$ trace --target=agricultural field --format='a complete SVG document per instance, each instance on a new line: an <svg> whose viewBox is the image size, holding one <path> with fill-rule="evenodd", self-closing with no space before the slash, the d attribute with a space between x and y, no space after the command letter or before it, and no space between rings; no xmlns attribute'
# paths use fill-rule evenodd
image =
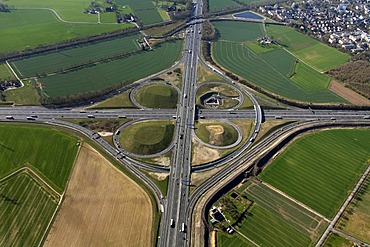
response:
<svg viewBox="0 0 370 247"><path fill-rule="evenodd" d="M49 53L29 57L11 62L12 67L21 73L19 76L26 77L32 77L37 75L35 74L50 73L75 65L83 63L87 61L96 61L100 59L113 56L117 54L134 52L135 51L141 50L137 41L138 40L143 38L142 34L132 35L113 39L102 42L90 43L87 45L65 49Z"/></svg>
<svg viewBox="0 0 370 247"><path fill-rule="evenodd" d="M370 218L370 178L369 175L360 188L356 195L351 202L347 207L336 226L337 229L347 234L367 243L370 243L370 224L369 226Z"/></svg>
<svg viewBox="0 0 370 247"><path fill-rule="evenodd" d="M164 150L171 144L173 138L174 130L174 124L170 121L146 121L133 124L127 127L122 130L119 136L119 140L121 144L122 148L129 152L143 155L154 154Z"/></svg>
<svg viewBox="0 0 370 247"><path fill-rule="evenodd" d="M224 10L231 7L235 8L236 7L241 7L241 5L231 0L209 0L209 10L210 12L214 12Z"/></svg>
<svg viewBox="0 0 370 247"><path fill-rule="evenodd" d="M134 97L139 104L145 107L152 108L175 108L177 104L178 97L178 93L176 89L171 86L162 84L152 84L139 88Z"/></svg>
<svg viewBox="0 0 370 247"><path fill-rule="evenodd" d="M0 124L0 133L1 139L0 144L2 151L0 154L0 178L6 176L22 167L29 167L56 190L61 193L64 189L79 147L77 145L78 139L55 129L29 125L12 125Z"/></svg>
<svg viewBox="0 0 370 247"><path fill-rule="evenodd" d="M105 158L95 150L88 145L83 144L75 165L68 187L64 201L46 241L44 246L91 246L91 243L96 246L153 246L153 206L149 197L136 183L116 168Z"/></svg>
<svg viewBox="0 0 370 247"><path fill-rule="evenodd" d="M76 1L70 0L52 1L54 0L37 0L33 1L23 0L1 0L0 3L6 4L10 7L25 8L25 11L30 11L33 9L44 8L48 8L52 9L57 12L60 17L65 21L78 22L93 22L97 23L98 19L98 15L94 14L85 14L84 10L90 5L91 1L87 0ZM97 3L99 4L103 4L106 2L102 0L98 0ZM52 13L49 9L48 12ZM104 15L104 13L101 14Z"/></svg>
<svg viewBox="0 0 370 247"><path fill-rule="evenodd" d="M111 24L107 25L66 23L59 21L51 11L45 10L14 10L9 13L0 13L0 17L1 21L0 26L0 37L8 37L0 40L0 54L12 51L30 48L34 48L40 45L48 45L67 40L95 35L107 32L111 32L116 30L134 27L132 24ZM10 5L11 3L7 1L6 4ZM26 1L32 3L35 1ZM77 3L77 1L68 1L73 2Z"/></svg>
<svg viewBox="0 0 370 247"><path fill-rule="evenodd" d="M182 45L182 41L174 41L166 42L154 47L152 51L144 51L120 58L114 59L96 64L92 64L66 73L59 73L44 77L38 79L38 83L42 85L41 92L45 97L60 97L95 91L114 86L122 86L127 85L139 79L153 74L171 66L179 58ZM158 57L162 57L166 59L158 60Z"/></svg>
<svg viewBox="0 0 370 247"><path fill-rule="evenodd" d="M255 41L256 39L264 36L263 25L258 23L253 23L238 21L218 21L212 23L219 32L219 40L225 40L234 42L238 42Z"/></svg>
<svg viewBox="0 0 370 247"><path fill-rule="evenodd" d="M110 98L98 103L97 104L92 106L91 109L106 109L125 108L137 108L131 101L130 96L131 90L128 91L124 92L123 92Z"/></svg>
<svg viewBox="0 0 370 247"><path fill-rule="evenodd" d="M301 62L298 62L299 66L295 68L297 59L281 48L259 54L254 53L251 49L241 43L234 43L223 41L218 41L213 44L212 49L212 54L215 61L223 67L257 85L271 92L293 100L321 103L329 103L333 102L340 103L346 103L347 101L332 92L327 88L330 79L326 76L305 65L301 65ZM305 77L308 73L311 77Z"/></svg>
<svg viewBox="0 0 370 247"><path fill-rule="evenodd" d="M236 142L239 136L237 130L232 126L226 123L221 122L217 121L210 121L200 120L195 125L195 133L203 142L218 146L227 146L232 144Z"/></svg>
<svg viewBox="0 0 370 247"><path fill-rule="evenodd" d="M307 210L283 196L257 181L253 181L244 188L238 190L238 194L247 198L254 202L251 211L248 211L242 222L238 226L239 230L245 235L261 246L313 246L317 241L328 225L322 218Z"/></svg>
<svg viewBox="0 0 370 247"><path fill-rule="evenodd" d="M0 246L38 246L42 239L58 203L59 199L58 195L52 192L40 181L30 173L26 171L21 171L1 181L0 182Z"/></svg>
<svg viewBox="0 0 370 247"><path fill-rule="evenodd" d="M5 63L1 63L0 66L0 81L12 79L16 79L14 75Z"/></svg>
<svg viewBox="0 0 370 247"><path fill-rule="evenodd" d="M320 131L305 135L300 137L287 146L285 150L268 165L259 176L264 181L299 201L328 218L332 218L351 190L365 169L370 157L370 129L334 129Z"/></svg>
<svg viewBox="0 0 370 247"><path fill-rule="evenodd" d="M230 235L228 234L223 232L219 232L218 234L217 232L217 239L218 247L255 247L255 245L249 242L241 236L236 233L232 234L234 235Z"/></svg>
<svg viewBox="0 0 370 247"><path fill-rule="evenodd" d="M347 54L343 53L334 48L328 46L305 35L300 33L289 27L282 26L276 25L265 25L269 36L280 44L284 46L287 50L291 52L300 59L311 66L312 66L319 71L323 72L336 67L347 62L351 57Z"/></svg>
<svg viewBox="0 0 370 247"><path fill-rule="evenodd" d="M329 236L326 240L323 245L325 247L353 247L354 245L352 242L336 234L332 233L331 232Z"/></svg>
<svg viewBox="0 0 370 247"><path fill-rule="evenodd" d="M115 2L119 5L128 5L133 10L134 14L134 15L138 17L144 26L145 25L152 24L162 22L163 20L156 7L153 3L152 0L139 0L141 1L133 0L115 0Z"/></svg>

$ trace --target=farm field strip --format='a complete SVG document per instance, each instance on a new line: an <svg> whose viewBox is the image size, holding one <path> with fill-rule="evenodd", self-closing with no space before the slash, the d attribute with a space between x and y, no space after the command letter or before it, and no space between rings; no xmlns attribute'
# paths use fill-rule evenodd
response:
<svg viewBox="0 0 370 247"><path fill-rule="evenodd" d="M370 156L370 130L366 129L335 129L316 132L300 137L294 141L270 164L265 169L260 175L260 178L283 192L329 218L333 217L340 206L347 196L349 191L360 177L366 167L366 162Z"/></svg>
<svg viewBox="0 0 370 247"><path fill-rule="evenodd" d="M235 2L231 0L209 0L209 11L212 12L218 11L222 10L227 7L238 7L242 6L240 5Z"/></svg>
<svg viewBox="0 0 370 247"><path fill-rule="evenodd" d="M5 246L15 245L22 246L38 246L47 227L51 217L55 211L58 201L58 196L52 193L39 181L27 172L22 172L0 183L0 191L2 196L0 199L0 219L2 223L0 226L0 245Z"/></svg>
<svg viewBox="0 0 370 247"><path fill-rule="evenodd" d="M296 234L303 234L306 240L311 239L306 243L315 243L327 227L328 223L323 218L316 215L300 205L298 203L287 198L259 182L252 180L249 185L242 190L238 190L238 192L254 202L253 205L258 207L265 211L269 215L275 219L274 221L280 221L288 227L293 229L297 233L292 233L293 237ZM270 224L263 224L263 221L258 228L258 232L246 234L246 235L259 243L264 244L264 232L271 231L275 233L275 228L271 228ZM244 224L253 224L249 222L254 217L253 210L247 213L245 218L239 227L243 228ZM276 236L277 241L281 238L282 241L288 241L291 245L295 241L292 236L283 235ZM271 243L267 239L265 243ZM293 238L293 242L289 242L292 240Z"/></svg>
<svg viewBox="0 0 370 247"><path fill-rule="evenodd" d="M151 200L144 190L112 164L103 156L90 146L84 143L81 148L66 192L66 196L60 210L43 246L91 246L91 243L96 246L153 246L153 239L157 237L153 235L154 210Z"/></svg>
<svg viewBox="0 0 370 247"><path fill-rule="evenodd" d="M220 41L215 43L214 42L212 52L215 61L225 68L274 93L296 100L314 102L346 102L345 100L327 89L327 81L324 85L321 78L324 76L312 69L311 72L314 80L309 81L296 74L296 80L305 85L309 84L311 87L308 89L315 89L315 91L305 91L309 88L300 87L300 84L294 82L287 77L290 72L294 58L285 52L284 61L290 61L285 65L279 57L284 54L283 50L268 52L258 55L253 52L248 48L243 45ZM306 70L310 71L310 68L305 68Z"/></svg>
<svg viewBox="0 0 370 247"><path fill-rule="evenodd" d="M159 47L155 47L153 51L147 51L109 62L103 63L90 67L64 74L59 74L42 78L38 81L42 82L43 91L47 96L52 97L74 95L85 92L95 91L119 84L120 82L122 87L123 86L167 68L174 64L177 59L179 58L182 44L183 43L180 41L162 43ZM158 57L163 57L164 59L158 60Z"/></svg>
<svg viewBox="0 0 370 247"><path fill-rule="evenodd" d="M236 42L241 42L252 41L256 40L256 39L264 36L263 28L262 24L258 23L241 22L233 21L232 22L224 21L219 22L215 21L216 22L212 22L212 23L218 31L220 35L219 40L224 40Z"/></svg>
<svg viewBox="0 0 370 247"><path fill-rule="evenodd" d="M300 59L322 72L336 67L346 62L350 59L349 55L341 52L332 47L330 47L294 30L294 29L288 27L275 25L267 25L266 28L269 35L271 37L278 42L286 47L286 49L293 53Z"/></svg>
<svg viewBox="0 0 370 247"><path fill-rule="evenodd" d="M132 27L134 27L133 24L120 24L108 25L86 24L65 23L58 20L51 11L45 10L14 10L9 13L0 13L1 22L0 25L0 37L8 37L4 39L0 39L1 54L17 50L23 50L29 48L34 48L41 44L44 45L49 45L71 39L85 37Z"/></svg>
<svg viewBox="0 0 370 247"><path fill-rule="evenodd" d="M295 227L290 224L281 216L280 217L258 205L258 203L252 206L245 219L241 222L237 228L243 234L247 236L260 245L267 245L279 247L280 246L307 246L312 242L310 238L305 234L296 229Z"/></svg>
<svg viewBox="0 0 370 247"><path fill-rule="evenodd" d="M36 74L52 72L59 69L65 68L69 66L79 64L84 62L97 60L102 58L111 56L120 53L130 52L139 50L135 40L142 38L141 33L136 35L132 35L121 38L117 38L102 42L97 42L95 43L77 47L65 49L58 51L25 58L20 60L12 61L12 64L16 66L17 70L22 72L23 77L27 77L36 76Z"/></svg>
<svg viewBox="0 0 370 247"><path fill-rule="evenodd" d="M227 235L227 234L223 232L219 232L217 233L218 245L220 247L253 247L257 246L249 242L247 242L248 240L239 235L234 234L232 235Z"/></svg>
<svg viewBox="0 0 370 247"><path fill-rule="evenodd" d="M57 191L62 192L66 183L78 149L77 143L77 139L57 130L49 128L36 126L12 125L0 124L0 131L2 151L0 154L0 163L3 164L0 168L0 178L4 177L24 166L28 166ZM49 142L43 142L46 138Z"/></svg>

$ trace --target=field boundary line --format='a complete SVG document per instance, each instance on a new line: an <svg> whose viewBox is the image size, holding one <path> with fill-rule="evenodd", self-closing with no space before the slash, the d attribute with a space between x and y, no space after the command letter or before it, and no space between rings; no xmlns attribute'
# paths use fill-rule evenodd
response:
<svg viewBox="0 0 370 247"><path fill-rule="evenodd" d="M5 61L8 67L14 75L19 82L21 83L21 87L25 86L24 85L24 84L20 78L18 76L10 65L8 61ZM12 63L17 71L20 73L20 76L24 76L22 74L15 65L16 64Z"/></svg>
<svg viewBox="0 0 370 247"><path fill-rule="evenodd" d="M0 178L0 183L6 180L17 173L22 172L22 170L24 170L28 167L22 167L18 169L8 175L1 179Z"/></svg>
<svg viewBox="0 0 370 247"><path fill-rule="evenodd" d="M332 222L331 221L321 214L309 207L303 203L295 199L288 195L276 188L269 184L264 181L261 180L262 184L266 186L270 189L273 190L279 194L283 196L293 202L304 208L314 214L318 216L328 222Z"/></svg>
<svg viewBox="0 0 370 247"><path fill-rule="evenodd" d="M260 245L259 245L249 238L236 229L234 227L235 232L236 232L244 238L253 244L258 247L260 247Z"/></svg>
<svg viewBox="0 0 370 247"><path fill-rule="evenodd" d="M318 242L317 241L316 247L322 246L324 242L329 234L334 228L335 225L342 215L344 211L348 205L352 200L363 183L366 179L370 172L370 164L369 162L365 171L354 187L350 194L342 205L341 207L321 237Z"/></svg>
<svg viewBox="0 0 370 247"><path fill-rule="evenodd" d="M53 188L43 179L29 167L26 166L25 169L30 171L32 174L33 175L35 176L43 182L46 186L60 197L63 196Z"/></svg>
<svg viewBox="0 0 370 247"><path fill-rule="evenodd" d="M326 72L324 71L320 71L311 65L304 61L298 57L293 53L288 50L284 47L282 47L284 50L293 56L299 61L303 63L314 70L320 73L320 74L324 74Z"/></svg>

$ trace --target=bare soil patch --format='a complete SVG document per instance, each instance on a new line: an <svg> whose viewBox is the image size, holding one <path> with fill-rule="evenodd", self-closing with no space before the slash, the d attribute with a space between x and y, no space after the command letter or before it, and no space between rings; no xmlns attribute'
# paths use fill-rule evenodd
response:
<svg viewBox="0 0 370 247"><path fill-rule="evenodd" d="M109 136L113 136L113 132L108 132L102 131L104 132L98 132L99 135L104 137Z"/></svg>
<svg viewBox="0 0 370 247"><path fill-rule="evenodd" d="M350 89L345 87L345 86L338 82L334 80L333 80L329 88L332 91L345 99L351 103L357 105L370 105L370 100L357 93Z"/></svg>
<svg viewBox="0 0 370 247"><path fill-rule="evenodd" d="M216 160L220 158L221 157L219 151L217 150L206 147L198 142L194 140L193 141L193 152L192 165L194 166L202 164Z"/></svg>
<svg viewBox="0 0 370 247"><path fill-rule="evenodd" d="M131 246L152 246L153 219L153 214L151 200L144 190L128 177L112 165L108 160L87 144L83 144L77 159L67 190L64 201L45 243L45 246Z"/></svg>
<svg viewBox="0 0 370 247"><path fill-rule="evenodd" d="M222 138L223 136L224 130L223 126L219 125L210 125L206 126L206 128L209 132L210 133L209 140L211 144L214 144L222 142Z"/></svg>
<svg viewBox="0 0 370 247"><path fill-rule="evenodd" d="M167 176L168 178L169 174L167 173L163 173L149 172L149 174L157 179L157 180L162 181L166 179Z"/></svg>

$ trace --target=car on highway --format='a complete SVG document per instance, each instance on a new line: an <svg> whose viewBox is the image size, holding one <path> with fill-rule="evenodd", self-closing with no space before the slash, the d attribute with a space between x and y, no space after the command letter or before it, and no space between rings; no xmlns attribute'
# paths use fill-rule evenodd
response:
<svg viewBox="0 0 370 247"><path fill-rule="evenodd" d="M175 222L173 218L170 220L170 224L171 228L174 228L175 226Z"/></svg>

